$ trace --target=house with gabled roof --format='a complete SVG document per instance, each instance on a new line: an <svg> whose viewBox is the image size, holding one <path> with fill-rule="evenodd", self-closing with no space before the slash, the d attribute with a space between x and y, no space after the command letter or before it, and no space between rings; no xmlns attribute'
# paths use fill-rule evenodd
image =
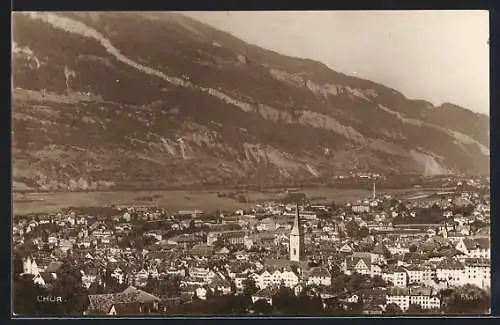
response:
<svg viewBox="0 0 500 325"><path fill-rule="evenodd" d="M44 288L48 288L49 287L55 283L56 279L51 273L43 272L39 272L38 274L33 277L33 283L34 283Z"/></svg>
<svg viewBox="0 0 500 325"><path fill-rule="evenodd" d="M116 303L112 304L109 311L106 315L113 316L130 316L139 315L143 313L143 307L140 303L136 302L127 302L123 303Z"/></svg>
<svg viewBox="0 0 500 325"><path fill-rule="evenodd" d="M90 303L88 309L85 313L87 315L96 315L109 314L113 305L115 305L115 312L119 312L116 309L116 304L124 304L137 303L143 306L143 310L151 311L158 310L160 298L132 286L130 286L121 293L107 294L89 295L89 299Z"/></svg>
<svg viewBox="0 0 500 325"><path fill-rule="evenodd" d="M252 298L252 303L254 303L259 300L263 300L267 301L272 307L273 301L273 297L277 294L279 290L279 286L269 286L265 288L252 295L251 300Z"/></svg>
<svg viewBox="0 0 500 325"><path fill-rule="evenodd" d="M36 262L31 256L27 256L24 260L23 258L23 273L27 274L31 274L36 276L39 272L39 268Z"/></svg>
<svg viewBox="0 0 500 325"><path fill-rule="evenodd" d="M217 290L223 294L223 295L227 295L231 293L231 285L230 281L225 280L220 278L221 277L216 277L210 282L208 286L213 291Z"/></svg>
<svg viewBox="0 0 500 325"><path fill-rule="evenodd" d="M331 284L331 275L327 268L323 267L314 267L309 270L307 282L310 285L314 284L324 286L330 286Z"/></svg>
<svg viewBox="0 0 500 325"><path fill-rule="evenodd" d="M264 270L261 274L256 277L255 282L256 280L256 285L257 287L262 289L265 288L269 286L273 283L272 279L272 275L268 270Z"/></svg>
<svg viewBox="0 0 500 325"><path fill-rule="evenodd" d="M340 247L339 252L345 253L348 254L352 254L354 250L352 246L352 245L348 244L350 243L346 243L344 244Z"/></svg>
<svg viewBox="0 0 500 325"><path fill-rule="evenodd" d="M490 259L490 242L489 238L477 238L473 239L465 238L459 241L455 247L457 250L462 252L469 257L474 258L485 258Z"/></svg>
<svg viewBox="0 0 500 325"><path fill-rule="evenodd" d="M341 270L346 274L351 274L356 273L370 275L371 273L371 258L368 256L360 256L358 257L350 256L345 258L341 265Z"/></svg>

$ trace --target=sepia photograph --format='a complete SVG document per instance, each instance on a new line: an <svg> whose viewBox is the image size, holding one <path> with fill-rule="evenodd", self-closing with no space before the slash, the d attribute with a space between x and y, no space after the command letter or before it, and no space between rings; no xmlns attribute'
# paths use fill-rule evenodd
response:
<svg viewBox="0 0 500 325"><path fill-rule="evenodd" d="M407 11L331 11L13 12L11 45L12 183L12 317L103 318L136 317L389 317L491 315L489 11Z"/></svg>

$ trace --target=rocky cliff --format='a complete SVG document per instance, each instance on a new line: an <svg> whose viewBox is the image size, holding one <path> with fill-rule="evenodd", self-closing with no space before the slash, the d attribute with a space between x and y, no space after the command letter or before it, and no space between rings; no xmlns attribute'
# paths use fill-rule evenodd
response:
<svg viewBox="0 0 500 325"><path fill-rule="evenodd" d="M452 104L436 107L425 101L410 100L397 91L376 83L335 72L319 62L289 57L248 44L228 34L178 14L85 13L15 13L13 19L13 168L15 189L49 190L123 188L165 188L179 186L254 184L266 185L327 180L350 171L362 171L389 174L411 174L432 175L452 173L484 174L489 172L489 118Z"/></svg>

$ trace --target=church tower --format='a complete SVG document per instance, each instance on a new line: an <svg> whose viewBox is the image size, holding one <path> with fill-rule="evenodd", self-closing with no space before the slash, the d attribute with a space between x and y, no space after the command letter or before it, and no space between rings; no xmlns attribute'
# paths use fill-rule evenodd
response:
<svg viewBox="0 0 500 325"><path fill-rule="evenodd" d="M305 252L304 251L304 235L302 227L301 228L299 209L299 205L297 202L296 211L296 215L293 227L290 234L289 245L290 257L290 261L300 261L304 259Z"/></svg>

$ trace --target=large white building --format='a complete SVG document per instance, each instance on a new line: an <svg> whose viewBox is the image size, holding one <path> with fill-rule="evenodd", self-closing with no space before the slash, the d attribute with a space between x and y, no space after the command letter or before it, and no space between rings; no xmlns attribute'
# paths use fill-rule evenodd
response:
<svg viewBox="0 0 500 325"><path fill-rule="evenodd" d="M437 294L433 289L425 287L413 288L400 288L396 287L391 289L389 293L386 296L386 303L387 305L392 303L397 305L402 311L406 312L409 308L411 304L419 305L423 309L436 309L440 308L441 301Z"/></svg>
<svg viewBox="0 0 500 325"><path fill-rule="evenodd" d="M267 269L260 274L256 274L254 278L256 285L259 289L263 289L270 286L278 286L282 284L290 288L292 288L299 283L299 278L293 271L289 270L282 270L284 271L277 270L273 272L269 272Z"/></svg>
<svg viewBox="0 0 500 325"><path fill-rule="evenodd" d="M411 265L405 268L408 275L408 284L421 284L426 283L434 279L436 275L436 272L431 267L423 265Z"/></svg>
<svg viewBox="0 0 500 325"><path fill-rule="evenodd" d="M467 283L465 275L465 268L463 264L455 260L445 260L437 265L436 270L436 277L438 281L444 281L453 286L459 286Z"/></svg>
<svg viewBox="0 0 500 325"><path fill-rule="evenodd" d="M464 280L467 283L473 284L481 288L486 289L491 287L491 270L490 261L485 259L466 259L464 265Z"/></svg>
<svg viewBox="0 0 500 325"><path fill-rule="evenodd" d="M406 287L408 284L408 275L406 270L402 267L397 266L399 267L390 267L383 271L381 275L384 280L393 284L393 286L398 287Z"/></svg>

